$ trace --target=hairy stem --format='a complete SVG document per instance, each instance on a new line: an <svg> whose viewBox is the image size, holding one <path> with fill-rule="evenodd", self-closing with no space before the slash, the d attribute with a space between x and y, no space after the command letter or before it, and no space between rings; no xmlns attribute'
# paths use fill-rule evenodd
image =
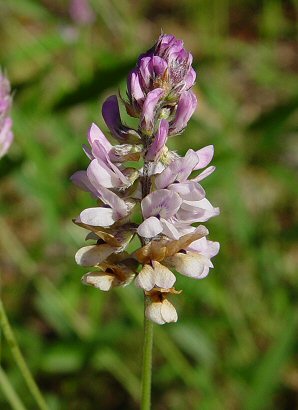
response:
<svg viewBox="0 0 298 410"><path fill-rule="evenodd" d="M3 331L5 337L7 341L12 354L32 395L34 398L39 409L42 410L48 410L48 407L37 385L34 380L32 375L20 350L13 331L6 314L2 301L0 299L0 325Z"/></svg>
<svg viewBox="0 0 298 410"><path fill-rule="evenodd" d="M145 294L144 299L144 330L143 353L142 376L141 408L141 410L150 410L151 404L151 388L152 366L152 359L153 337L153 323L147 319L145 313L147 305L150 301L148 297ZM142 188L142 198L144 198L150 193L151 187L151 176L154 163L152 162L145 161L143 169ZM150 242L150 238L141 238L142 244L145 245Z"/></svg>
<svg viewBox="0 0 298 410"><path fill-rule="evenodd" d="M147 300L147 296L145 296L144 311L144 331L143 354L142 380L141 406L141 410L150 410L151 404L151 388L152 366L152 358L153 336L153 322L152 322L146 318L145 313L146 306L148 302Z"/></svg>
<svg viewBox="0 0 298 410"><path fill-rule="evenodd" d="M150 193L151 185L151 175L154 164L153 162L149 162L145 161L143 169L142 186L142 198L144 198Z"/></svg>

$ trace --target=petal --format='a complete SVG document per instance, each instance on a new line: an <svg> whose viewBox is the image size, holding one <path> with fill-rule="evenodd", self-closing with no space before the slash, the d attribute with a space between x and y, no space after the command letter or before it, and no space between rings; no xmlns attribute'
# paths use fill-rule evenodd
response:
<svg viewBox="0 0 298 410"><path fill-rule="evenodd" d="M197 156L198 154L199 161L194 170L196 170L204 168L209 164L213 157L214 153L214 147L212 144L201 149L196 151Z"/></svg>
<svg viewBox="0 0 298 410"><path fill-rule="evenodd" d="M94 123L93 122L90 128L88 137L88 141L91 147L93 147L94 142L96 141L104 148L107 153L111 150L112 146L112 145L105 136L98 126Z"/></svg>
<svg viewBox="0 0 298 410"><path fill-rule="evenodd" d="M202 225L200 225L192 232L184 235L178 240L169 241L166 245L167 246L166 255L168 256L172 256L174 255L182 249L186 249L192 242L205 236L209 233L206 227Z"/></svg>
<svg viewBox="0 0 298 410"><path fill-rule="evenodd" d="M177 229L173 224L166 220L162 218L161 218L160 222L162 223L163 230L163 234L169 238L172 239L178 240L181 236L180 232Z"/></svg>
<svg viewBox="0 0 298 410"><path fill-rule="evenodd" d="M107 188L114 188L120 186L121 182L103 161L97 158L90 163L87 169L87 175L92 184L96 187L101 186Z"/></svg>
<svg viewBox="0 0 298 410"><path fill-rule="evenodd" d="M12 143L13 139L13 134L11 130L12 125L12 121L10 117L4 118L4 122L2 126L2 129L0 129L0 158L4 156L8 151Z"/></svg>
<svg viewBox="0 0 298 410"><path fill-rule="evenodd" d="M146 307L145 314L147 318L155 323L162 325L162 324L166 323L161 314L161 312L162 302L152 302Z"/></svg>
<svg viewBox="0 0 298 410"><path fill-rule="evenodd" d="M100 245L92 245L83 247L76 252L75 259L77 264L83 266L94 266L102 262L115 251L115 248L114 248L107 244L102 244Z"/></svg>
<svg viewBox="0 0 298 410"><path fill-rule="evenodd" d="M175 214L178 210L182 204L182 200L178 194L172 191L164 189L160 189L149 194L143 199L141 203L142 211L144 218L148 218L150 216L154 216L158 215L163 218L167 219Z"/></svg>
<svg viewBox="0 0 298 410"><path fill-rule="evenodd" d="M82 277L82 282L87 285L90 285L103 291L109 291L113 286L114 277L113 275L109 275L103 272L89 272Z"/></svg>
<svg viewBox="0 0 298 410"><path fill-rule="evenodd" d="M151 132L153 129L156 111L157 105L160 99L163 95L165 91L161 88L156 88L148 93L144 102L141 115L141 122L142 128L146 130L147 132Z"/></svg>
<svg viewBox="0 0 298 410"><path fill-rule="evenodd" d="M129 181L115 164L113 164L108 155L106 151L102 149L97 140L94 144L94 156L98 159L92 161L89 167L94 167L94 172L98 177L99 182L102 178L100 175L102 171L98 168L104 168L104 172L107 172L110 176L113 186L109 187L103 184L101 184L107 188L111 188L120 187L124 185L129 185ZM96 169L97 166L97 171Z"/></svg>
<svg viewBox="0 0 298 410"><path fill-rule="evenodd" d="M181 208L178 213L176 217L185 222L191 220L194 222L204 222L215 216L219 215L220 212L218 208L213 207L211 203L205 198L201 199L203 200L197 201L183 201Z"/></svg>
<svg viewBox="0 0 298 410"><path fill-rule="evenodd" d="M159 38L155 48L155 53L163 57L164 58L168 58L171 54L179 52L183 47L183 41L176 38L175 36L171 35L162 34Z"/></svg>
<svg viewBox="0 0 298 410"><path fill-rule="evenodd" d="M112 225L116 222L113 216L114 212L111 208L98 207L94 207L96 208L88 208L84 210L80 213L80 221L85 224L95 226L100 226L107 227Z"/></svg>
<svg viewBox="0 0 298 410"><path fill-rule="evenodd" d="M140 102L144 100L145 96L140 84L140 81L138 73L137 74L136 70L133 70L129 76L128 79L128 90L129 96L133 98L135 101Z"/></svg>
<svg viewBox="0 0 298 410"><path fill-rule="evenodd" d="M185 181L187 182L171 184L167 189L177 192L181 197L184 200L194 201L198 201L204 198L205 196L205 192L203 188L197 182L191 181Z"/></svg>
<svg viewBox="0 0 298 410"><path fill-rule="evenodd" d="M176 255L166 258L165 263L169 266L174 268L183 275L194 278L199 279L203 279L206 275L206 271L205 267L209 267L211 263L209 259L197 253L193 252L188 252L187 254L181 253L177 253Z"/></svg>
<svg viewBox="0 0 298 410"><path fill-rule="evenodd" d="M155 282L155 278L153 268L149 265L145 264L135 280L135 282L136 286L141 288L147 291L149 291L154 288Z"/></svg>
<svg viewBox="0 0 298 410"><path fill-rule="evenodd" d="M155 185L157 189L165 188L171 184L175 182L182 182L186 181L188 177L191 173L194 168L197 164L199 160L196 152L190 149L186 153L185 157L178 158L172 161L168 167L155 177Z"/></svg>
<svg viewBox="0 0 298 410"><path fill-rule="evenodd" d="M143 85L145 88L149 87L150 81L153 73L152 72L152 67L151 63L152 57L144 56L139 61L139 71L142 81Z"/></svg>
<svg viewBox="0 0 298 410"><path fill-rule="evenodd" d="M84 152L88 158L92 161L94 159L94 155L92 154L92 150L85 144L84 143L82 147Z"/></svg>
<svg viewBox="0 0 298 410"><path fill-rule="evenodd" d="M118 100L116 95L112 95L105 100L102 107L102 114L105 122L112 134L118 134L117 129L122 125L121 120L119 107Z"/></svg>
<svg viewBox="0 0 298 410"><path fill-rule="evenodd" d="M196 77L196 73L195 71L191 66L185 78L185 88L186 90L193 86L194 82L195 84Z"/></svg>
<svg viewBox="0 0 298 410"><path fill-rule="evenodd" d="M175 307L166 299L164 299L162 303L161 310L161 316L164 321L164 322L168 323L173 322L177 322L178 318L178 316Z"/></svg>
<svg viewBox="0 0 298 410"><path fill-rule="evenodd" d="M156 261L153 261L154 273L154 284L158 287L164 289L168 289L172 288L176 280L175 276L168 268ZM152 288L146 290L151 290L153 287L152 285Z"/></svg>
<svg viewBox="0 0 298 410"><path fill-rule="evenodd" d="M177 107L174 120L170 123L170 134L173 135L178 133L182 131L186 126L188 122L196 108L197 104L197 99L192 91L184 91L181 95Z"/></svg>
<svg viewBox="0 0 298 410"><path fill-rule="evenodd" d="M208 247L209 253L209 257L211 258L215 256L219 253L220 248L220 244L219 242L211 241L207 240Z"/></svg>
<svg viewBox="0 0 298 410"><path fill-rule="evenodd" d="M215 171L216 167L215 166L211 166L207 168L202 172L194 178L191 180L194 181L198 182L204 179L210 175Z"/></svg>
<svg viewBox="0 0 298 410"><path fill-rule="evenodd" d="M152 63L152 68L156 77L159 77L163 76L164 73L167 68L167 64L165 60L164 59L156 55L152 57L151 65Z"/></svg>
<svg viewBox="0 0 298 410"><path fill-rule="evenodd" d="M138 234L143 237L146 238L150 238L154 237L160 233L160 231L161 233L163 228L161 223L158 219L158 218L152 216L147 219L144 220L139 226L137 230Z"/></svg>
<svg viewBox="0 0 298 410"><path fill-rule="evenodd" d="M146 154L146 160L151 161L157 160L167 140L168 134L169 125L168 121L164 120L160 120L159 128L157 133L152 144L150 145L148 150Z"/></svg>
<svg viewBox="0 0 298 410"><path fill-rule="evenodd" d="M104 187L99 183L96 172L96 167L90 166L90 164L87 170L88 179L91 183L95 189L99 198L106 204L110 206L116 212L119 217L118 218L122 217L127 215L127 206L124 200L120 198L114 193L108 189Z"/></svg>
<svg viewBox="0 0 298 410"><path fill-rule="evenodd" d="M217 255L219 251L221 245L217 242L210 241L205 238L207 237L203 237L203 238L197 240L191 243L191 244L187 249L192 250L190 251L195 251L207 257L207 258L211 258Z"/></svg>
<svg viewBox="0 0 298 410"><path fill-rule="evenodd" d="M85 191L93 193L95 195L97 195L97 191L96 190L89 180L88 176L86 171L76 171L70 178L70 180L77 186L81 189Z"/></svg>

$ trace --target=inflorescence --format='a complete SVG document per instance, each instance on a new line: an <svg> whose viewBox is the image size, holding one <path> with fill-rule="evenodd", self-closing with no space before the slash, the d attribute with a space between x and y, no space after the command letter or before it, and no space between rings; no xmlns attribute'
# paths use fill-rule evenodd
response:
<svg viewBox="0 0 298 410"><path fill-rule="evenodd" d="M120 116L119 103L116 95L111 96L103 103L102 114L109 131L118 144L113 146L99 128L93 123L90 129L88 139L90 147L84 146L84 151L90 160L87 170L75 172L71 180L83 190L90 192L99 205L83 210L74 222L89 231L86 239L97 241L92 245L83 247L76 253L75 260L80 265L96 268L82 277L84 283L106 291L116 286L126 286L134 280L136 286L143 289L147 299L146 317L159 324L177 321L177 312L167 296L181 293L174 288L176 277L171 268L184 275L197 279L205 278L213 266L210 259L219 252L219 243L207 240L208 231L206 227L199 224L220 213L206 198L200 182L214 171L214 166L208 166L213 156L213 146L208 146L196 151L189 149L183 158L166 147L167 139L183 132L197 105L197 98L191 89L195 82L196 74L192 66L192 56L184 47L183 42L170 35L162 34L155 45L138 59L137 65L130 73L127 80L127 98L121 101L125 106L128 115L138 119L138 128L133 128L123 124ZM135 235L141 239L140 248L131 255L125 250ZM135 223L141 207L142 224ZM130 164L142 163L141 169Z"/></svg>

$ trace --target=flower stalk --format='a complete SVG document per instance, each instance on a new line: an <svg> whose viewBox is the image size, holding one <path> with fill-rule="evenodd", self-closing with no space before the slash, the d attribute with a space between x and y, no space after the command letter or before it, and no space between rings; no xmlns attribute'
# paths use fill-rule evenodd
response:
<svg viewBox="0 0 298 410"><path fill-rule="evenodd" d="M142 375L141 384L142 382L141 391L141 410L149 410L151 405L151 389L152 367L152 361L153 339L153 322L148 319L145 314L147 305L150 303L150 299L146 296L144 296L144 331L143 352Z"/></svg>
<svg viewBox="0 0 298 410"><path fill-rule="evenodd" d="M40 410L49 410L47 405L33 377L20 350L12 328L7 317L2 301L0 299L0 325L3 331L3 333L7 341L9 347L17 365L26 383L28 388L36 402L37 405Z"/></svg>
<svg viewBox="0 0 298 410"><path fill-rule="evenodd" d="M153 342L153 322L149 320L146 316L146 310L150 303L150 298L144 293L144 325L143 348L142 376L141 379L141 410L150 410L151 406L151 390L152 368ZM144 198L150 193L151 187L151 178L153 163L145 160L143 169L142 192L142 198ZM150 239L141 237L141 241L144 247L146 245L150 242ZM150 144L147 143L147 139L144 145L147 150Z"/></svg>

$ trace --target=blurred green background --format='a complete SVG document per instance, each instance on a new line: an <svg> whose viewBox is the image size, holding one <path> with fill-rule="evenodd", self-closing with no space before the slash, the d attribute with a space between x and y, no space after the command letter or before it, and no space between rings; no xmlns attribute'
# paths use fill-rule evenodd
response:
<svg viewBox="0 0 298 410"><path fill-rule="evenodd" d="M70 13L70 3L57 0L7 0L0 3L0 63L11 79L14 92L13 114L15 141L8 155L0 161L0 265L2 273L2 298L25 357L52 410L137 409L139 400L142 324L142 293L133 286L104 293L82 285L79 278L87 271L75 265L74 254L84 243L85 232L70 221L84 208L93 205L93 199L70 184L69 177L75 170L85 168L88 162L81 149L92 120L106 132L100 112L102 102L109 95L125 90L125 78L140 53L151 47L162 30L185 40L186 47L193 53L198 77L196 92L199 98L199 107L184 134L170 142L182 155L189 148L197 149L214 143L216 172L203 183L210 201L221 208L221 215L206 224L210 232L210 239L221 241L221 252L214 260L215 268L205 280L197 281L179 276L176 287L184 292L174 300L179 314L179 323L155 328L153 383L153 409L189 410L256 410L269 409L290 410L298 408L297 287L298 257L297 194L298 146L297 139L298 95L297 72L297 1L266 0L188 0L172 1L94 0L89 3L91 15L84 20ZM2 365L10 382L29 410L36 408L4 340L2 346ZM0 409L10 409L5 396L0 392Z"/></svg>

